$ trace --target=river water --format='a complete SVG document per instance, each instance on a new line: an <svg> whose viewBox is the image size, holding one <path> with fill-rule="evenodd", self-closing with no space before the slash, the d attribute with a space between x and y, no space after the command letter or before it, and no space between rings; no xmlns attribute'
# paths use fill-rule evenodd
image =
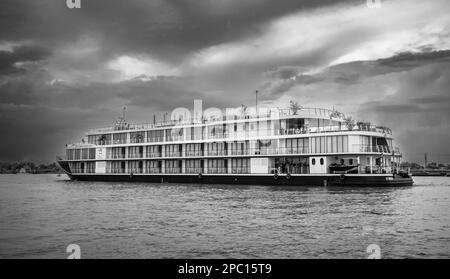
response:
<svg viewBox="0 0 450 279"><path fill-rule="evenodd" d="M381 258L450 258L450 177L415 177L415 186L399 188L280 187L254 186L81 182L69 181L66 176L17 174L19 175L0 175L0 258L67 258L66 247L70 244L78 244L81 250L81 258L367 258L367 245L374 244L380 246Z"/></svg>

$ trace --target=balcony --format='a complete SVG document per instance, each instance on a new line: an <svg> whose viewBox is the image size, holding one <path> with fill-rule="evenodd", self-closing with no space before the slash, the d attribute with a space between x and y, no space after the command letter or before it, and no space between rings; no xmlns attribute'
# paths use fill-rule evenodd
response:
<svg viewBox="0 0 450 279"><path fill-rule="evenodd" d="M227 150L223 149L219 150L210 150L207 152L208 156L226 156L227 154Z"/></svg>
<svg viewBox="0 0 450 279"><path fill-rule="evenodd" d="M207 171L208 173L213 174L226 174L228 170L227 168L223 168L217 167L215 168L208 168Z"/></svg>
<svg viewBox="0 0 450 279"><path fill-rule="evenodd" d="M181 173L181 168L166 168L165 171L165 173L170 174L174 174Z"/></svg>
<svg viewBox="0 0 450 279"><path fill-rule="evenodd" d="M106 158L109 159L123 159L125 158L125 154L121 153L117 154L111 153L107 153L107 154Z"/></svg>
<svg viewBox="0 0 450 279"><path fill-rule="evenodd" d="M157 174L161 173L161 169L159 168L146 168L145 172L151 174Z"/></svg>
<svg viewBox="0 0 450 279"><path fill-rule="evenodd" d="M351 151L353 152L362 153L387 153L391 154L394 150L388 146L386 145L377 145L375 146L369 145L354 144L352 147Z"/></svg>
<svg viewBox="0 0 450 279"><path fill-rule="evenodd" d="M188 157L196 157L203 156L203 151L186 151L185 154Z"/></svg>
<svg viewBox="0 0 450 279"><path fill-rule="evenodd" d="M167 157L182 157L182 156L181 152L167 152L166 150L165 155Z"/></svg>
<svg viewBox="0 0 450 279"><path fill-rule="evenodd" d="M191 174L202 173L203 173L203 169L201 167L198 167L194 168L185 168L185 173Z"/></svg>
<svg viewBox="0 0 450 279"><path fill-rule="evenodd" d="M153 153L147 153L147 158L160 158L161 156L161 152L157 152Z"/></svg>
<svg viewBox="0 0 450 279"><path fill-rule="evenodd" d="M107 168L106 173L118 174L122 174L125 173L125 169L121 168L110 168L112 169L108 169Z"/></svg>
<svg viewBox="0 0 450 279"><path fill-rule="evenodd" d="M152 138L147 138L147 142L164 142L164 138L162 137L150 137Z"/></svg>
<svg viewBox="0 0 450 279"><path fill-rule="evenodd" d="M116 139L112 141L112 144L127 144L127 140L125 139Z"/></svg>
<svg viewBox="0 0 450 279"><path fill-rule="evenodd" d="M137 144L141 143L145 143L145 140L142 138L131 138L130 141L130 143L139 143Z"/></svg>
<svg viewBox="0 0 450 279"><path fill-rule="evenodd" d="M129 155L128 153L128 158L132 159L137 158L143 158L143 154L141 153L130 153Z"/></svg>
<svg viewBox="0 0 450 279"><path fill-rule="evenodd" d="M246 174L250 173L250 168L248 167L232 167L231 169L231 173L236 174Z"/></svg>

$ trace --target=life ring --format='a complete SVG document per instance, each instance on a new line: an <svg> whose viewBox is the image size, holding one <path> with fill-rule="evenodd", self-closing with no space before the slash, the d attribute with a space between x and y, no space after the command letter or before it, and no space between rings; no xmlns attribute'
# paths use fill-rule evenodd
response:
<svg viewBox="0 0 450 279"><path fill-rule="evenodd" d="M275 172L274 176L274 180L278 180L279 177L277 172L276 174Z"/></svg>
<svg viewBox="0 0 450 279"><path fill-rule="evenodd" d="M286 179L289 180L291 179L291 174L289 173L286 174Z"/></svg>
<svg viewBox="0 0 450 279"><path fill-rule="evenodd" d="M342 182L345 178L345 175L343 174L340 175L340 179Z"/></svg>

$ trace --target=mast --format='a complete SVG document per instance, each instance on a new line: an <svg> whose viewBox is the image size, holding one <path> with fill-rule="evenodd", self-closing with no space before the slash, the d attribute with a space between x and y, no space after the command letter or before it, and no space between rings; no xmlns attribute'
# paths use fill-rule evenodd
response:
<svg viewBox="0 0 450 279"><path fill-rule="evenodd" d="M257 90L255 91L256 99L256 115L258 118L259 113L258 115L258 95L259 91Z"/></svg>

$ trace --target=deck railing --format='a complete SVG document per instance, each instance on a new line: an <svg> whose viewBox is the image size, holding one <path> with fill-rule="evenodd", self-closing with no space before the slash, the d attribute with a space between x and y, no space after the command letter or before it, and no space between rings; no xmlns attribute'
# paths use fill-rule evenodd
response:
<svg viewBox="0 0 450 279"><path fill-rule="evenodd" d="M314 127L306 128L306 127L286 129L270 129L248 130L232 132L226 131L212 134L206 133L203 135L198 135L194 137L187 137L181 136L164 138L160 137L156 138L150 138L146 141L143 139L126 141L128 140L110 140L97 142L97 145L127 144L151 142L172 142L196 140L209 140L214 139L218 140L233 139L252 139L256 137L261 137L284 136L294 135L327 133L350 132L352 131L357 132L373 132L380 133L384 135L391 135L392 133L388 130L375 127L367 128L362 127L360 128L356 127L352 129L342 126L340 128L336 126L326 126L324 127ZM67 148L79 148L96 147L92 144L80 143L74 143L72 144L67 144Z"/></svg>
<svg viewBox="0 0 450 279"><path fill-rule="evenodd" d="M396 150L394 149L386 145L377 145L375 146L369 145L353 144L352 147L352 152L371 153L391 153ZM398 148L397 149L399 152Z"/></svg>
<svg viewBox="0 0 450 279"><path fill-rule="evenodd" d="M334 110L318 108L301 108L294 112L293 110L276 108L268 109L261 108L257 113L249 114L244 111L241 113L225 116L219 118L215 117L207 118L209 119L204 118L199 121L193 118L181 121L169 120L151 123L138 123L134 124L128 123L123 123L114 126L92 129L88 132L90 134L105 133L117 131L125 131L144 130L149 129L171 127L183 124L189 125L198 124L210 124L218 122L233 120L242 120L259 119L281 117L281 118L290 116L311 117L318 117L344 120L345 115Z"/></svg>
<svg viewBox="0 0 450 279"><path fill-rule="evenodd" d="M129 155L128 153L128 158L143 158L143 154L141 153L130 153Z"/></svg>
<svg viewBox="0 0 450 279"><path fill-rule="evenodd" d="M197 157L201 158L216 157L250 156L267 156L278 155L282 156L309 155L318 154L316 155L331 153L333 154L338 153L371 153L395 155L401 155L400 151L397 146L393 148L386 145L381 145L373 146L369 145L353 144L350 148L348 152L320 152L312 153L308 147L278 147L266 148L268 147L255 148L219 150L201 151L189 151L181 152L177 151L173 152L165 152L163 158L162 153L147 153L145 157L143 153L130 153L126 156L122 153L106 153L106 159L150 159L159 158L163 159L172 158L184 158ZM82 161L83 159L79 158L74 160Z"/></svg>

